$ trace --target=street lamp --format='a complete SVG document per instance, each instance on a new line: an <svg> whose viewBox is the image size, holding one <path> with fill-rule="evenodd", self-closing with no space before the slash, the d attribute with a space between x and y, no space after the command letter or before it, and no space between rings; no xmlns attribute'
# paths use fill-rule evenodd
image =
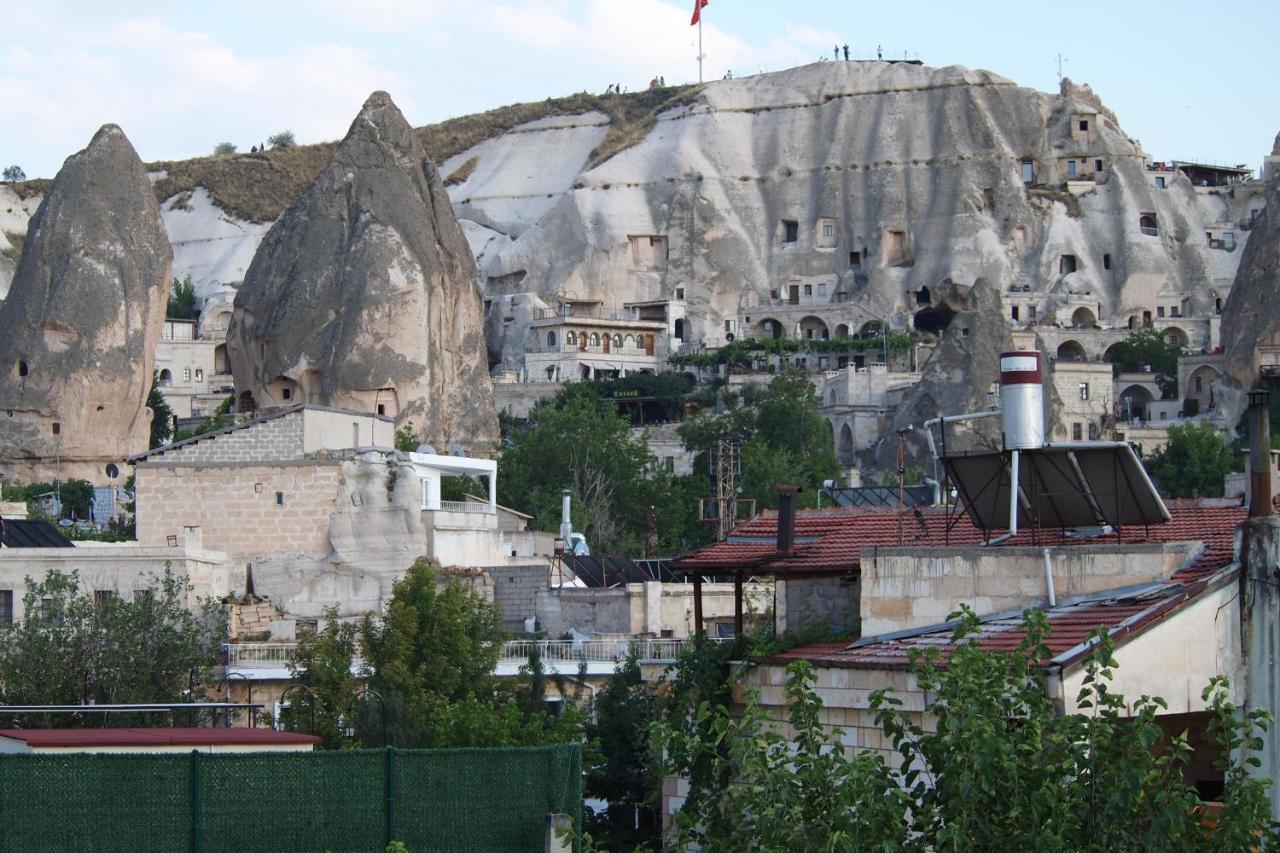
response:
<svg viewBox="0 0 1280 853"><path fill-rule="evenodd" d="M349 738L353 738L357 735L355 721L351 714L352 707L357 700L365 703L370 695L377 699L380 705L380 716L382 736L382 743L384 747L388 746L386 711L385 700L379 692L368 687L364 687L359 690L349 699L344 717L344 733Z"/></svg>

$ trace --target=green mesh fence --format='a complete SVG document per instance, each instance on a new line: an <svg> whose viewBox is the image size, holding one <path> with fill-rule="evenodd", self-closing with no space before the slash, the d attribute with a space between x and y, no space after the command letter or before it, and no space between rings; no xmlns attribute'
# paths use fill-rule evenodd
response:
<svg viewBox="0 0 1280 853"><path fill-rule="evenodd" d="M581 748L571 744L524 749L374 750L302 753L115 755L111 754L0 755L0 851L239 851L381 851L389 840L403 841L411 851L543 851L548 814L559 813L581 818Z"/></svg>

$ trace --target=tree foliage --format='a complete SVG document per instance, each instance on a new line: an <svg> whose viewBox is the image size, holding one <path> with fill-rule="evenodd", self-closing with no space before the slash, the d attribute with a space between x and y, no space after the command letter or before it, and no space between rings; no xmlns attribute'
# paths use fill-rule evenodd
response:
<svg viewBox="0 0 1280 853"><path fill-rule="evenodd" d="M55 521L59 518L87 519L91 517L91 511L94 495L94 486L88 481L77 478L56 483L42 482L24 484L0 483L0 500L26 502L29 514L38 517L48 517ZM52 510L51 499L56 496L61 505L61 513L55 516Z"/></svg>
<svg viewBox="0 0 1280 853"><path fill-rule="evenodd" d="M953 649L945 663L937 649L913 657L912 670L930 705L930 726L924 726L890 690L875 691L869 701L879 729L901 762L891 767L879 750L850 751L823 722L812 664L800 660L787 667L786 704L791 736L784 738L750 692L741 713L730 713L729 703L694 697L665 716L652 733L668 760L666 772L687 775L692 790L674 820L671 843L677 850L693 842L705 850L1205 850L1273 849L1278 839L1269 822L1268 780L1253 778L1246 771L1270 721L1266 711L1241 712L1229 702L1226 679L1214 678L1203 692L1225 782L1222 812L1211 825L1183 774L1191 753L1185 734L1167 740L1156 717L1166 706L1162 699L1144 696L1130 702L1109 688L1117 665L1107 633L1098 631L1073 714L1059 714L1038 662L1048 658L1046 619L1036 610L1024 614L1024 639L1014 652L980 648L980 623L971 611L958 612Z"/></svg>
<svg viewBox="0 0 1280 853"><path fill-rule="evenodd" d="M268 137L267 142L268 146L273 149L281 149L290 148L296 145L294 133L290 130L284 130Z"/></svg>
<svg viewBox="0 0 1280 853"><path fill-rule="evenodd" d="M198 303L194 285L189 274L182 279L174 278L172 287L168 302L166 315L168 319L187 320L197 320L199 316Z"/></svg>
<svg viewBox="0 0 1280 853"><path fill-rule="evenodd" d="M23 618L13 624L0 625L0 701L4 704L168 703L189 701L217 663L216 653L226 628L221 608L209 601L194 611L188 608L190 585L168 569L125 599L112 593L98 594L83 588L78 572L67 574L53 570L41 582L28 579L23 601ZM85 725L82 721L64 715L50 718L51 725ZM162 722L156 715L143 715L142 724Z"/></svg>
<svg viewBox="0 0 1280 853"><path fill-rule="evenodd" d="M719 440L738 441L741 447L741 475L738 482L743 498L755 498L758 507L776 507L776 486L783 483L803 487L802 499L814 499L822 481L838 477L839 465L835 457L829 423L819 414L819 399L811 384L802 376L785 375L774 378L766 389L745 388L740 399L728 398L724 412L692 417L678 429L686 447L704 456L713 451Z"/></svg>
<svg viewBox="0 0 1280 853"><path fill-rule="evenodd" d="M1168 497L1222 497L1225 475L1232 470L1239 470L1241 463L1239 455L1233 452L1230 445L1220 433L1210 425L1188 424L1171 426L1168 431L1168 442L1163 449L1146 460L1148 471L1157 482L1161 492Z"/></svg>
<svg viewBox="0 0 1280 853"><path fill-rule="evenodd" d="M291 664L297 680L316 691L316 726L328 744L360 742L380 745L383 724L390 744L413 747L522 746L578 740L581 718L573 707L556 717L546 712L545 703L531 698L539 693L533 669L513 686L493 676L504 636L494 605L456 578L441 579L437 565L420 558L396 585L382 618L366 618L358 632L367 683L384 701L360 703L347 719L343 693L348 703L356 691L346 678L356 658L355 629L333 625L335 613L318 637L298 647ZM353 742L344 732L349 724L358 730ZM295 716L294 725L307 726L311 722Z"/></svg>
<svg viewBox="0 0 1280 853"><path fill-rule="evenodd" d="M1176 382L1177 366L1180 350L1166 341L1160 331L1154 328L1145 328L1134 332L1125 339L1109 348L1107 354L1115 373L1130 372L1149 372L1154 374L1165 398L1170 399L1177 396Z"/></svg>
<svg viewBox="0 0 1280 853"><path fill-rule="evenodd" d="M213 151L215 156L224 156L236 154L237 148L233 143L224 141L216 144Z"/></svg>
<svg viewBox="0 0 1280 853"><path fill-rule="evenodd" d="M293 684L306 689L290 691L290 713L286 723L289 728L309 730L320 737L322 748L335 749L345 745L347 724L359 716L355 700L361 686L354 670L358 649L359 625L339 619L337 608L327 608L318 631L300 634L288 664Z"/></svg>
<svg viewBox="0 0 1280 853"><path fill-rule="evenodd" d="M26 175L23 169L19 166L15 164L4 168L1 178L6 182L20 182L26 180Z"/></svg>
<svg viewBox="0 0 1280 853"><path fill-rule="evenodd" d="M177 430L173 435L173 442L181 441L216 431L231 425L233 421L231 410L235 398L229 394L219 405L212 415L206 417L197 424Z"/></svg>
<svg viewBox="0 0 1280 853"><path fill-rule="evenodd" d="M153 371L153 380L148 394L146 406L153 412L150 423L149 448L153 449L161 446L173 437L174 429L174 414L166 399L158 386L158 374Z"/></svg>

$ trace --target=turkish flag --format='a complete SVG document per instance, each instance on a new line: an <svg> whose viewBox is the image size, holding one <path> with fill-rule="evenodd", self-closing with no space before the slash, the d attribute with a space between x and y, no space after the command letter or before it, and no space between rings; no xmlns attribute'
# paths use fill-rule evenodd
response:
<svg viewBox="0 0 1280 853"><path fill-rule="evenodd" d="M708 5L709 0L694 0L694 7L691 20L691 26L699 24L701 16L701 9Z"/></svg>

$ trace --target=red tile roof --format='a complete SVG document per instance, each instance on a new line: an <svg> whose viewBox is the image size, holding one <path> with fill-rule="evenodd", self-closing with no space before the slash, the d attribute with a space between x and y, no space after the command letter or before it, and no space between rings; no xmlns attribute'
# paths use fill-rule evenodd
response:
<svg viewBox="0 0 1280 853"><path fill-rule="evenodd" d="M1169 580L1134 593L1116 595L1050 609L1046 614L1052 632L1045 642L1055 663L1069 663L1085 653L1082 645L1092 631L1104 626L1119 643L1171 615L1198 596L1230 580L1218 574L1233 563L1235 527L1247 517L1247 510L1241 507L1174 502L1169 507L1173 520L1144 532L1141 528L1121 530L1123 541L1173 542L1200 541L1204 547L1193 564L1173 574ZM953 647L951 627L931 626L908 636L857 641L855 637L836 643L808 644L765 659L766 663L785 664L802 658L821 666L901 669L909 666L912 651L934 647L945 657ZM978 642L983 648L1012 651L1022 641L1021 616L985 619ZM1067 541L1074 544L1117 543L1116 535ZM1031 544L1030 535L1023 533L1008 544ZM884 526L883 520L865 525L876 531ZM845 550L857 548L850 541Z"/></svg>
<svg viewBox="0 0 1280 853"><path fill-rule="evenodd" d="M24 729L0 729L0 737L23 741L33 748L64 748L114 746L120 747L194 746L233 745L253 746L314 745L320 743L320 738L314 735L280 731L264 728L182 727L170 728Z"/></svg>

